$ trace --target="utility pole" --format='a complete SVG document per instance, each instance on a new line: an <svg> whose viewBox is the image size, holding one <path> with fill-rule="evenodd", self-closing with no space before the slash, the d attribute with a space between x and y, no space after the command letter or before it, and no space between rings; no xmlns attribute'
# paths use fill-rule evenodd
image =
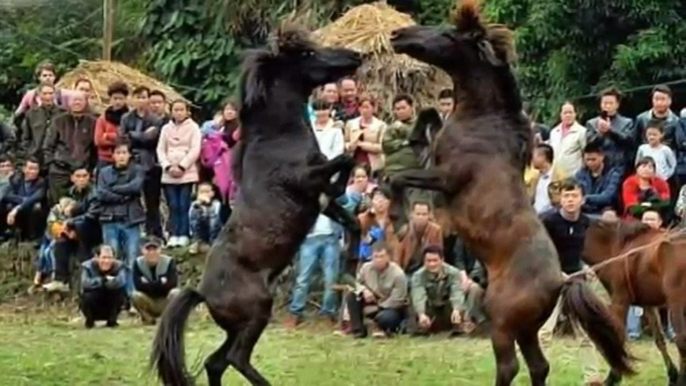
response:
<svg viewBox="0 0 686 386"><path fill-rule="evenodd" d="M114 13L114 0L104 0L103 11L104 18L103 29L103 60L107 61L111 61L112 45L113 35Z"/></svg>

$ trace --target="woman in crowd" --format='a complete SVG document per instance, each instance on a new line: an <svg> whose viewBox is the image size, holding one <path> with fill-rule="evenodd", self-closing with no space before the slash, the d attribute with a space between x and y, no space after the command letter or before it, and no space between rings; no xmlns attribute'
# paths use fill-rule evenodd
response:
<svg viewBox="0 0 686 386"><path fill-rule="evenodd" d="M166 200L169 207L171 232L168 247L183 247L189 245L189 211L191 204L191 197L193 185L199 181L199 176L196 164L201 150L201 133L199 127L190 116L190 109L186 101L178 100L171 104L172 114L172 120L162 128L157 148L157 155L163 170L162 181Z"/></svg>
<svg viewBox="0 0 686 386"><path fill-rule="evenodd" d="M622 196L627 218L633 218L633 214L645 203L650 203L652 207L663 208L668 206L670 202L670 190L666 181L656 176L655 163L651 157L645 157L638 160L636 164L636 173L625 180L622 187Z"/></svg>
<svg viewBox="0 0 686 386"><path fill-rule="evenodd" d="M384 122L375 117L377 106L375 99L370 94L364 94L359 97L359 105L360 117L348 121L345 127L345 131L346 151L351 152L355 158L356 162L370 165L371 169L372 175L376 175L384 166L381 142L386 125Z"/></svg>
<svg viewBox="0 0 686 386"><path fill-rule="evenodd" d="M351 174L351 181L347 188L348 195L355 195L360 197L360 205L357 209L361 212L367 210L371 203L371 196L378 185L370 181L371 170L369 164L358 164L353 170Z"/></svg>

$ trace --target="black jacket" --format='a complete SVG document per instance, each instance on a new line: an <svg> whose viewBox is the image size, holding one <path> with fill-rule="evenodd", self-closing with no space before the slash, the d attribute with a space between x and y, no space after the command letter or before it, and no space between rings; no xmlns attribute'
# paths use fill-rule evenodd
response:
<svg viewBox="0 0 686 386"><path fill-rule="evenodd" d="M131 142L133 157L134 161L146 172L157 165L156 151L162 125L162 121L148 112L144 117L140 117L134 109L122 117L119 129L119 136L128 138ZM150 133L145 133L149 128L156 128Z"/></svg>
<svg viewBox="0 0 686 386"><path fill-rule="evenodd" d="M110 165L100 170L98 175L97 190L97 198L100 208L100 214L99 219L101 223L116 222L123 222L130 226L139 224L145 221L145 212L141 203L141 196L144 178L144 174L142 170L138 165L132 163L126 168L120 169Z"/></svg>
<svg viewBox="0 0 686 386"><path fill-rule="evenodd" d="M178 282L178 277L174 260L166 255L162 255L158 264L154 267L150 267L143 256L137 258L133 267L133 276L134 286L136 290L145 294L152 298L163 298L168 296L169 292L177 286ZM162 284L162 278L167 279Z"/></svg>
<svg viewBox="0 0 686 386"><path fill-rule="evenodd" d="M52 121L43 145L44 161L50 172L65 174L69 174L77 168L85 167L89 170L93 170L97 159L97 153L94 141L94 136L96 121L95 117L87 114L77 118L68 112L55 117Z"/></svg>
<svg viewBox="0 0 686 386"><path fill-rule="evenodd" d="M80 191L73 187L69 188L68 196L76 201L76 204L73 210L71 221L77 223L87 219L90 220L97 221L99 217L99 207L97 199L96 188L92 185L90 185Z"/></svg>
<svg viewBox="0 0 686 386"><path fill-rule="evenodd" d="M51 125L54 118L66 112L58 107L58 106L54 105L49 108L45 106L38 106L31 109L26 114L21 131L20 148L23 154L30 156L37 157L42 164L43 162L43 146L48 130Z"/></svg>
<svg viewBox="0 0 686 386"><path fill-rule="evenodd" d="M10 180L10 188L3 198L3 202L9 204L13 207L18 207L20 211L31 210L37 204L41 204L46 196L46 182L40 177L32 182L26 182L22 173L16 171Z"/></svg>

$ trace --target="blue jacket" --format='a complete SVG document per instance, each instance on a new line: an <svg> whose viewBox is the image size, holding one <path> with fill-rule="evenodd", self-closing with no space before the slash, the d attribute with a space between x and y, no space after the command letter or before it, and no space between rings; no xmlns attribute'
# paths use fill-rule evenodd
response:
<svg viewBox="0 0 686 386"><path fill-rule="evenodd" d="M120 261L115 260L109 272L101 272L95 259L91 259L82 263L81 288L83 292L102 289L115 290L119 290L124 288L126 283L126 271ZM114 280L108 281L106 280L106 276L114 276Z"/></svg>
<svg viewBox="0 0 686 386"><path fill-rule="evenodd" d="M583 185L585 199L584 208L584 212L594 214L599 214L604 208L609 206L614 207L618 201L620 187L622 176L622 167L604 167L601 175L594 182L590 170L585 167L576 173L575 178Z"/></svg>
<svg viewBox="0 0 686 386"><path fill-rule="evenodd" d="M115 222L126 222L129 226L139 224L145 221L145 212L141 203L141 195L144 179L144 174L140 166L131 162L128 167L123 169L119 169L111 165L101 169L98 175L97 190L97 200L100 206L100 217L99 219L101 223Z"/></svg>
<svg viewBox="0 0 686 386"><path fill-rule="evenodd" d="M46 188L44 180L40 178L30 182L26 182L22 173L17 172L11 177L9 190L3 198L3 201L10 204L14 207L18 207L20 211L29 210L33 208L36 204L40 204L44 199L46 194Z"/></svg>

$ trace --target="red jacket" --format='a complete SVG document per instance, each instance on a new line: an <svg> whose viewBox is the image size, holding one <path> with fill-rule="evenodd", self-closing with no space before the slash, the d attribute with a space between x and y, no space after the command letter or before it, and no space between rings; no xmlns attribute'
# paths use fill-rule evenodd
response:
<svg viewBox="0 0 686 386"><path fill-rule="evenodd" d="M113 155L114 147L118 134L118 125L112 122L108 121L106 117L107 113L104 113L97 119L95 131L94 140L97 150L99 160L106 162L113 162Z"/></svg>
<svg viewBox="0 0 686 386"><path fill-rule="evenodd" d="M639 196L641 192L639 185L639 179L637 175L632 175L624 181L622 188L622 195L625 212L628 212L629 207L640 204ZM670 191L669 186L665 180L656 177L651 180L651 185L661 199L666 201L670 200Z"/></svg>

